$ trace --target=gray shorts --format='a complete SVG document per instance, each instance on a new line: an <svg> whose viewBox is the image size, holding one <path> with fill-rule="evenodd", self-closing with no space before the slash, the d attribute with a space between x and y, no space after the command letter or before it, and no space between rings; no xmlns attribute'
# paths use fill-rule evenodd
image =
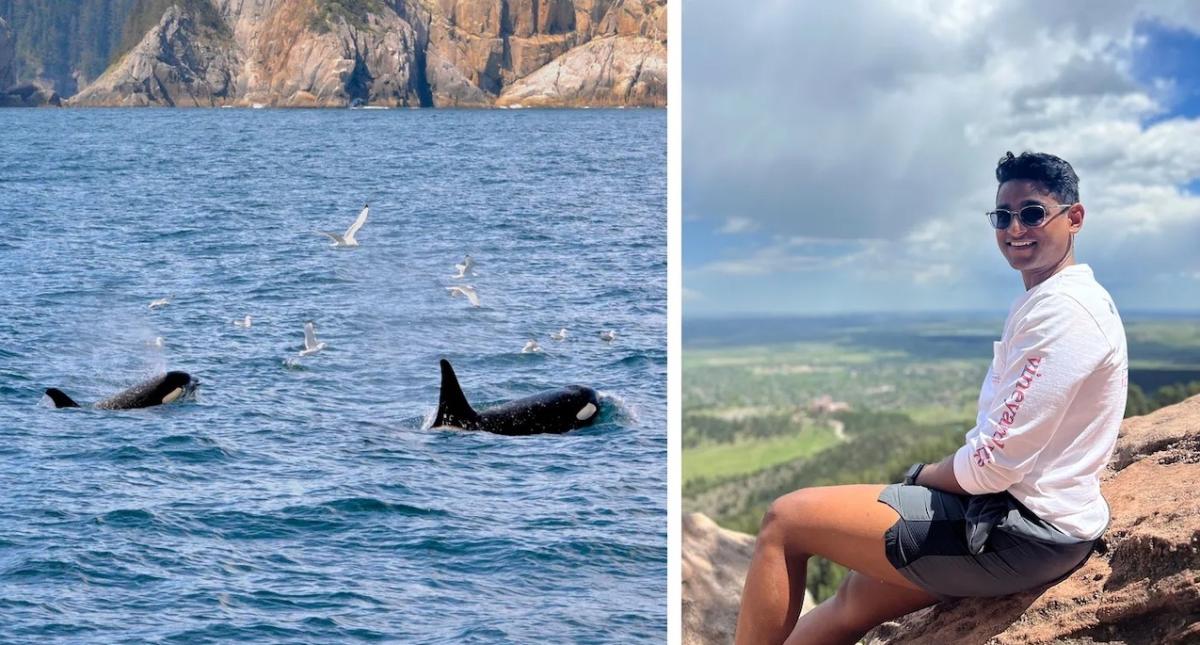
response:
<svg viewBox="0 0 1200 645"><path fill-rule="evenodd" d="M958 597L999 596L1027 590L1064 578L1086 561L1097 541L1083 541L1067 535L1039 518L1007 493L972 496L960 496L925 487L894 484L884 489L878 499L895 510L901 517L885 534L885 553L892 565L903 575L923 590L943 600Z"/></svg>

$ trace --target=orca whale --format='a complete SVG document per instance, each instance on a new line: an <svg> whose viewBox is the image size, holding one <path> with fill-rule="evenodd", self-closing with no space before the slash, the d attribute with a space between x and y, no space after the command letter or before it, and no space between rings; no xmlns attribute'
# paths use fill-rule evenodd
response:
<svg viewBox="0 0 1200 645"><path fill-rule="evenodd" d="M195 387L197 382L186 372L178 371L171 371L138 384L96 403L94 407L98 409L131 409L148 407L172 402L191 392ZM47 388L44 393L52 399L56 408L80 407L81 406L58 388Z"/></svg>
<svg viewBox="0 0 1200 645"><path fill-rule="evenodd" d="M576 385L543 392L524 398L508 402L478 413L468 403L450 363L443 358L440 362L442 379L439 404L433 427L452 427L468 430L477 430L512 436L548 433L562 433L592 424L597 416L599 405L597 394L592 388Z"/></svg>

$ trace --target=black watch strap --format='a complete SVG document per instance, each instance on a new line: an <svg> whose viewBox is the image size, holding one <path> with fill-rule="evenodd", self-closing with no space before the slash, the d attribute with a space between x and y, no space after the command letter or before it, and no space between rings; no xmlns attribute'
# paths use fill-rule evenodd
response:
<svg viewBox="0 0 1200 645"><path fill-rule="evenodd" d="M909 467L905 474L903 482L904 485L916 485L916 481L920 473L925 466L925 463L916 463Z"/></svg>

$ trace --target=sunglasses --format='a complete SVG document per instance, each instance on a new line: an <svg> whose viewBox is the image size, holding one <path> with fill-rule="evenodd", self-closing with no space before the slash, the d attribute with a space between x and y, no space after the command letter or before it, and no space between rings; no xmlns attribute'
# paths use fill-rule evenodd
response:
<svg viewBox="0 0 1200 645"><path fill-rule="evenodd" d="M1024 228L1037 228L1044 225L1050 220L1071 208L1074 204L1063 205L1061 204L1049 205L1053 207L1061 207L1059 211L1053 215L1047 217L1047 207L1040 204L1032 204L1023 207L1017 212L1005 209L996 209L986 213L993 227L998 230L1003 230L1009 228L1014 216L1018 217Z"/></svg>

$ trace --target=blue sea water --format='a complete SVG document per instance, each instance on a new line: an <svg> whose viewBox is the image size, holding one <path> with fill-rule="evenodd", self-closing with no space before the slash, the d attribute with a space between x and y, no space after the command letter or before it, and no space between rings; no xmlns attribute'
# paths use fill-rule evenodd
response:
<svg viewBox="0 0 1200 645"><path fill-rule="evenodd" d="M661 643L666 631L666 114L660 110L504 111L48 110L0 110L0 524L0 640L16 642L197 642ZM452 361L468 397L478 408L570 383L590 384L603 394L598 424L563 435L519 437L429 429L439 390L438 359ZM186 370L202 382L193 401L136 411L54 410L41 391L53 385L88 403L166 369ZM478 309L449 294L455 265L469 252L477 261ZM344 231L366 201L372 210L355 249L336 249L314 230ZM308 319L329 347L314 356L298 357ZM526 340L537 339L545 352L521 354ZM562 326L570 336L560 344L548 336ZM151 311L150 301L170 296L170 305ZM612 344L597 337L606 328L618 332ZM249 330L231 323L249 314Z"/></svg>

